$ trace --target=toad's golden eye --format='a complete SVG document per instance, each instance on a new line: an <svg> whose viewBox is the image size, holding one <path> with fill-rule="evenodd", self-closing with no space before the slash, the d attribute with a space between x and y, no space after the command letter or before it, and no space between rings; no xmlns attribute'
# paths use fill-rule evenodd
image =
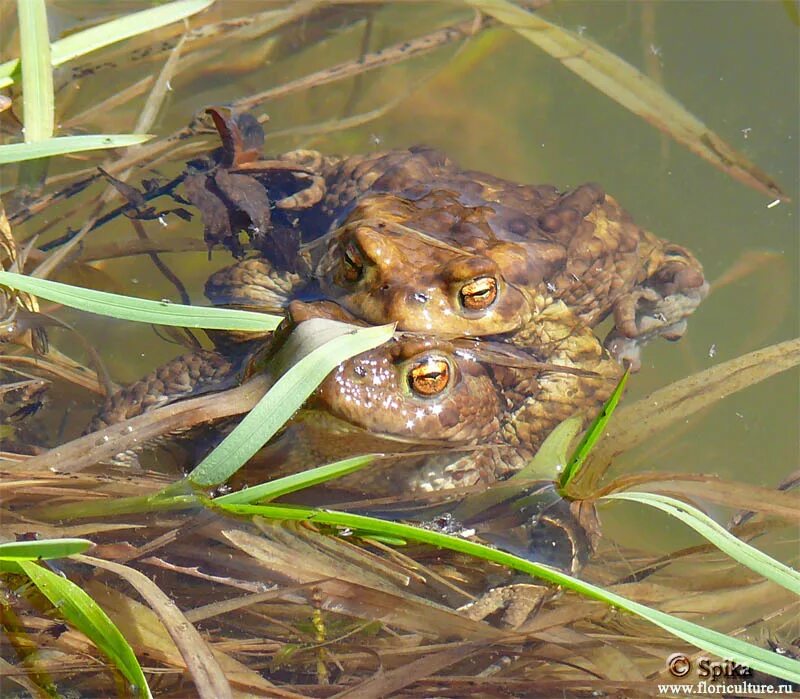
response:
<svg viewBox="0 0 800 699"><path fill-rule="evenodd" d="M450 380L450 366L446 360L438 358L427 358L412 365L407 376L410 388L417 394L427 397L439 394L446 388Z"/></svg>
<svg viewBox="0 0 800 699"><path fill-rule="evenodd" d="M466 309L474 311L487 309L494 302L497 297L497 280L493 277L486 276L475 279L467 283L461 288L459 293L462 306Z"/></svg>
<svg viewBox="0 0 800 699"><path fill-rule="evenodd" d="M356 246L351 243L344 248L342 262L343 275L345 279L350 282L355 282L362 278L363 271L363 258L361 253Z"/></svg>

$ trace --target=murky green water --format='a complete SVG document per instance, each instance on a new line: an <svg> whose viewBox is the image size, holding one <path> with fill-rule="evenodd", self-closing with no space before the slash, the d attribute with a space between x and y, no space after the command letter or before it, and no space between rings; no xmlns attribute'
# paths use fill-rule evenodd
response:
<svg viewBox="0 0 800 699"><path fill-rule="evenodd" d="M563 188L589 181L599 181L644 226L695 251L712 282L746 259L759 259L752 269L713 293L690 321L690 332L678 345L659 341L647 348L643 370L630 382L628 402L681 377L755 349L798 335L798 104L798 30L783 2L757 2L554 3L541 11L545 17L587 35L655 77L696 116L780 182L794 201L769 208L770 200L721 173L603 95L509 29L492 28L457 50L453 45L411 61L267 103L268 134L372 111L397 100L384 114L355 127L326 134L269 138L267 149L273 153L304 145L332 153L355 153L423 143L443 149L460 164L520 181L554 184ZM620 461L618 470L662 470L710 473L771 487L798 465L798 373L794 370L730 397ZM241 56L257 55L250 65L233 68L228 57L209 52L207 59L173 79L166 107L150 131L164 135L186 124L194 110L232 100L356 56L364 34L364 24L334 15L327 33L320 38L313 27L294 31L291 41L274 45L274 60L256 54L266 47L263 39L241 44ZM97 342L116 380L130 381L179 351L157 338L150 329L66 312L64 316ZM429 31L446 22L470 17L449 4L372 5L369 51ZM65 84L58 96L63 121L110 94L110 83L121 88L160 68L163 60L136 63ZM103 274L82 283L159 298L176 294L145 257L103 264ZM230 259L220 251L209 264L204 253L163 256L186 281L194 302L202 302L202 281ZM145 97L137 98L129 107L92 113L81 129L120 132L130 131ZM90 238L90 246L134 234L122 218ZM68 26L98 6L67 3L56 20ZM171 218L167 233L176 236L203 236L199 220L186 224ZM266 8L263 3L232 2L219 11L233 17ZM35 231L51 216L73 208L71 201L21 228L26 233ZM609 527L624 539L627 511L609 516ZM155 167L165 177L179 172L183 162L165 162ZM145 224L154 236L165 234L157 222ZM81 224L81 211L67 222L75 228ZM48 235L63 235L66 225L57 225ZM79 432L82 412L68 428ZM650 532L658 542L661 523Z"/></svg>

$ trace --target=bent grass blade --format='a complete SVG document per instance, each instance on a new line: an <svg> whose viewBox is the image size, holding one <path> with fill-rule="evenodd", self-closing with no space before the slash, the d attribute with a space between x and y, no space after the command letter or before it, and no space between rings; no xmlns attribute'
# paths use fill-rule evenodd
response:
<svg viewBox="0 0 800 699"><path fill-rule="evenodd" d="M658 509L685 523L733 559L752 570L800 596L800 573L767 555L736 537L698 509L682 501L663 495L644 492L624 492L604 496L604 500L621 500L644 504Z"/></svg>
<svg viewBox="0 0 800 699"><path fill-rule="evenodd" d="M77 287L53 281L10 272L0 271L0 284L84 311L125 320L183 327L228 330L255 331L268 331L276 328L282 317L240 310L180 305L165 301L154 301Z"/></svg>
<svg viewBox="0 0 800 699"><path fill-rule="evenodd" d="M81 562L112 573L120 577L133 587L159 619L180 653L195 685L196 695L203 699L232 699L233 695L227 678L220 664L223 656L217 657L211 647L170 596L145 574L131 567L112 561L82 555L77 559Z"/></svg>
<svg viewBox="0 0 800 699"><path fill-rule="evenodd" d="M270 501L287 494L311 487L357 471L372 463L380 455L374 454L367 454L346 459L311 469L305 471L224 495L213 499L212 503L225 505L242 504L250 504Z"/></svg>
<svg viewBox="0 0 800 699"><path fill-rule="evenodd" d="M121 633L98 604L76 584L32 561L21 560L17 564L48 600L56 607L66 620L87 636L102 652L106 654L130 683L133 692L139 696L151 699L151 694L141 667L131 647Z"/></svg>
<svg viewBox="0 0 800 699"><path fill-rule="evenodd" d="M618 404L627 382L629 375L629 369L626 370L621 379L602 409L585 433L561 475L559 482L559 488L562 493L566 490L574 478L579 472L591 450L603 434L608 423Z"/></svg>
<svg viewBox="0 0 800 699"><path fill-rule="evenodd" d="M342 362L351 357L379 346L391 338L394 331L394 325L360 328L342 323L315 319L300 324L300 328L317 322L315 335L323 333L322 328L333 328L338 332L338 336L315 348L300 359L279 378L270 390L213 452L206 457L188 476L191 482L201 487L212 486L223 482L229 478L248 460L286 423L330 372Z"/></svg>
<svg viewBox="0 0 800 699"><path fill-rule="evenodd" d="M563 421L550 433L529 463L507 480L499 482L480 492L466 496L453 511L453 517L459 521L468 520L498 504L513 497L522 495L530 484L541 481L556 481L568 462L568 448L580 431L582 422L580 417L574 416Z"/></svg>

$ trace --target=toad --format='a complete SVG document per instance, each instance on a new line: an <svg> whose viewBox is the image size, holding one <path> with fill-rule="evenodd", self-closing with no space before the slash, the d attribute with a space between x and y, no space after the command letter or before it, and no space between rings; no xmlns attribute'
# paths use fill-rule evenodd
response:
<svg viewBox="0 0 800 699"><path fill-rule="evenodd" d="M205 292L216 303L271 310L282 308L293 298L330 298L370 323L398 322L400 329L478 337L501 335L517 344L536 347L543 341L536 325L542 312L552 303L562 301L577 320L592 328L611 315L614 323L605 343L614 356L638 366L640 346L658 335L677 340L685 331L686 320L709 291L701 267L689 250L663 240L637 226L614 199L593 183L563 193L550 186L519 185L487 174L459 169L445 155L429 149L409 149L368 156L332 158L308 150L283 154L257 177L268 199L280 193L271 217L276 232L262 242L258 257L247 258L211 276ZM271 244L281 249L291 227L297 240L303 240L291 265L269 248ZM286 171L303 174L311 184L287 196ZM241 166L247 173L258 173L258 161Z"/></svg>
<svg viewBox="0 0 800 699"><path fill-rule="evenodd" d="M368 451L398 454L386 465L355 476L360 489L384 494L424 492L494 482L525 466L552 428L575 412L591 418L613 389L622 370L616 362L601 356L577 368L540 362L527 353L506 344L456 339L446 340L436 336L402 332L386 344L344 362L324 380L305 407L257 458L270 475L293 472ZM352 322L357 319L332 302L305 303L291 302L287 319L264 351L260 343L242 344L238 355L225 355L202 349L176 359L109 398L89 429L95 430L183 398L228 387L243 380L256 367L269 366L268 358L279 349L292 327L313 317ZM423 449L429 455L402 455Z"/></svg>

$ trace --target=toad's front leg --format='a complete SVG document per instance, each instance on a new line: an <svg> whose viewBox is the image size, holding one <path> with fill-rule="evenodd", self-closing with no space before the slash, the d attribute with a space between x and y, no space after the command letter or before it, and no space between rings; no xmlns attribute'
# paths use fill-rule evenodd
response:
<svg viewBox="0 0 800 699"><path fill-rule="evenodd" d="M307 275L276 269L266 258L250 258L221 269L210 276L205 285L205 295L216 306L231 307L265 313L273 313L282 315L297 291L306 283ZM242 342L266 336L266 332L261 335L252 332L244 333L232 331L208 333L217 345Z"/></svg>

